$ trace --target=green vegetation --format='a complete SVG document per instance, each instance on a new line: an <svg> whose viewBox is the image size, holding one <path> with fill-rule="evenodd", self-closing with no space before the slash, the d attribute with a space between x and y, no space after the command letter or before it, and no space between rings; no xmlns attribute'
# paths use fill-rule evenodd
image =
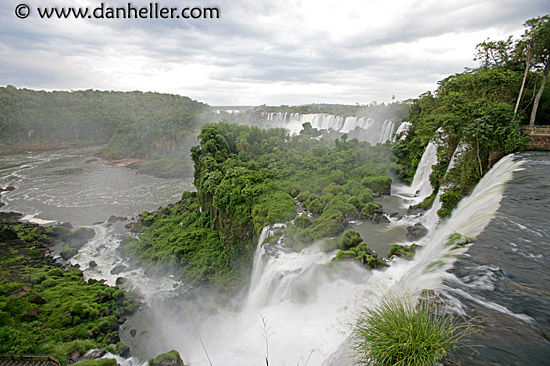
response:
<svg viewBox="0 0 550 366"><path fill-rule="evenodd" d="M406 247L402 245L394 244L396 245L392 245L388 254L388 258L391 258L392 256L403 257L408 260L412 260L418 247L418 245L414 244L411 245Z"/></svg>
<svg viewBox="0 0 550 366"><path fill-rule="evenodd" d="M472 238L466 237L459 233L454 233L450 235L449 236L447 240L446 246L450 247L453 250L462 248L471 243L474 239Z"/></svg>
<svg viewBox="0 0 550 366"><path fill-rule="evenodd" d="M108 143L98 153L101 158L111 160L130 158L147 160L133 165L144 172L165 177L192 175L192 163L188 153L191 146L195 146L200 124L199 115L207 110L206 105L182 96L156 93L130 92L109 92L90 90L69 92L61 91L48 92L8 87L0 87L0 151L21 151L46 148L57 148Z"/></svg>
<svg viewBox="0 0 550 366"><path fill-rule="evenodd" d="M456 349L464 346L464 338L474 330L470 322L462 321L456 317L447 313L432 301L426 300L420 302L416 306L405 298L384 298L378 307L366 308L360 312L358 322L353 331L353 346L358 362L363 365L389 366L400 365L406 366L423 365L433 365L449 358Z"/></svg>
<svg viewBox="0 0 550 366"><path fill-rule="evenodd" d="M28 223L9 223L5 218L0 223L0 256L2 263L0 271L0 353L31 354L50 354L65 364L72 353L77 350L81 355L92 348L102 348L114 353L124 353L129 349L121 342L118 333L119 319L131 312L136 305L134 301L127 298L121 290L91 279L87 281L83 278L82 272L75 268L64 270L52 265L47 265L46 254L50 247L66 229L60 228L46 228Z"/></svg>
<svg viewBox="0 0 550 366"><path fill-rule="evenodd" d="M341 235L349 219L363 217L361 213L366 206L370 218L379 206L371 202L375 193L365 185L373 186L377 195L386 194L391 178L381 176L396 167L388 145L373 146L355 139L348 140L344 138L333 140L310 138L319 135L319 130L305 129L300 135L291 137L282 129L263 130L255 127L220 123L204 126L199 136L200 144L192 149L195 172L194 181L198 193L184 193L181 201L153 213L143 212L135 229L140 235L140 239L128 240L124 247L133 258L153 271L169 270L178 272L185 280L195 284L214 284L218 287L230 290L247 278L259 234L264 226L278 222L287 223L284 233L286 246L297 251L317 240ZM304 214L290 223L296 216L294 197L315 215L310 218ZM282 233L268 239L276 242Z"/></svg>
<svg viewBox="0 0 550 366"><path fill-rule="evenodd" d="M377 254L373 251L367 248L367 244L364 243L359 233L355 231L348 231L339 239L338 244L339 250L331 262L337 262L345 260L353 260L359 262L369 268L383 268L387 266L385 261L377 258Z"/></svg>
<svg viewBox="0 0 550 366"><path fill-rule="evenodd" d="M450 76L440 82L435 93L427 92L414 101L409 118L412 125L406 137L394 144L393 151L405 168L402 172L402 178L406 181L411 181L426 145L435 137L440 142L438 150L438 162L429 179L435 190L444 187L441 197L442 207L438 212L439 217L446 217L462 198L469 193L481 178L501 156L524 149L527 145L527 138L518 127L529 122L529 115L536 115L541 124L550 118L550 92L543 87L547 82L548 64L550 60L550 47L545 49L539 43L550 42L549 16L528 21L526 35L514 43L511 38L506 41L486 41L478 45L476 58L482 61L481 67ZM447 173L447 168L456 149L455 166ZM538 96L533 95L536 85L540 85ZM530 103L540 95L540 102ZM530 58L529 52L539 54ZM527 58L528 63L521 63ZM427 207L430 202L422 205Z"/></svg>
<svg viewBox="0 0 550 366"><path fill-rule="evenodd" d="M170 365L177 366L183 366L183 361L180 355L176 350L172 350L166 353L160 354L154 358L153 358L148 361L149 366L158 366L163 365L163 362L170 361L171 361Z"/></svg>

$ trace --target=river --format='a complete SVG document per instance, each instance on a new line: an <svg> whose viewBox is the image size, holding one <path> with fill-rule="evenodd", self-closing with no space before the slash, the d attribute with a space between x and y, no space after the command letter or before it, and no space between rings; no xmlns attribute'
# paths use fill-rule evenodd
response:
<svg viewBox="0 0 550 366"><path fill-rule="evenodd" d="M327 270L330 255L320 252L315 245L298 254L272 247L269 255L258 249L251 289L230 303L207 294L189 301L175 296L179 283L172 278L150 279L140 269L132 268L116 251L120 236L124 234L123 224L111 226L105 222L111 215L127 217L179 200L182 191L194 188L189 180L153 178L125 168L105 166L93 159L95 147L67 150L0 156L0 187L12 185L17 189L3 194L1 210L22 212L27 220L39 222L70 222L76 226L91 226L96 232L96 237L82 249L72 262L80 265L88 277L105 278L113 285L117 276L110 273L116 264L127 266L126 271L118 275L130 278L130 289L140 292L149 307L124 324L123 340L129 343L135 355L146 357L175 348L192 366L209 365L205 347L213 365L263 365L267 353L270 365L352 365L346 345L354 315L360 306L375 304L386 293L411 294L425 288L434 288L465 314L477 317L485 329L473 338L474 343L484 346L473 357L465 350L458 357L465 364L495 364L540 365L550 359L549 329L550 309L550 267L549 263L550 233L548 222L550 215L550 153L524 153L506 157L482 180L470 198L464 200L449 220L440 224L420 243L424 245L413 261L396 261L386 271L370 271L350 263ZM415 222L427 223L428 212L424 217L412 216L378 225L354 223L355 228L363 228L363 238L371 231L381 250L396 241L404 241L405 227ZM477 238L469 248L451 254L444 245L448 234L456 231ZM386 205L397 209L396 198L390 198ZM444 263L433 270L430 264L438 261ZM87 265L92 259L99 265L95 269ZM128 336L130 329L136 329L137 337Z"/></svg>

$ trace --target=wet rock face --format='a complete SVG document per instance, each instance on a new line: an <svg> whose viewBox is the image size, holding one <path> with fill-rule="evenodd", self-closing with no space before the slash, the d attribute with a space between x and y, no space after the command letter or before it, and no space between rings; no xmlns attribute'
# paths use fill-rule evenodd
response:
<svg viewBox="0 0 550 366"><path fill-rule="evenodd" d="M406 234L406 238L411 241L414 241L419 239L427 235L428 233L428 229L420 223L416 223L416 224L407 228L408 233Z"/></svg>
<svg viewBox="0 0 550 366"><path fill-rule="evenodd" d="M5 188L1 187L0 188L0 198L4 192L7 192L15 190L15 187L13 186L9 186ZM5 204L2 202L0 202L0 207L3 207Z"/></svg>
<svg viewBox="0 0 550 366"><path fill-rule="evenodd" d="M84 246L87 242L95 236L95 231L91 228L81 228L73 232L62 237L62 241L66 242L68 246L74 248L79 249Z"/></svg>
<svg viewBox="0 0 550 366"><path fill-rule="evenodd" d="M117 275L123 272L124 272L128 269L125 265L119 264L117 265L109 272L113 275Z"/></svg>
<svg viewBox="0 0 550 366"><path fill-rule="evenodd" d="M124 221L128 220L128 218L119 216L115 216L113 215L112 217L111 215L107 221L107 222L109 225L115 223L119 221Z"/></svg>
<svg viewBox="0 0 550 366"><path fill-rule="evenodd" d="M15 224L19 223L23 216L21 213L11 212L0 212L0 221L4 222L7 224Z"/></svg>
<svg viewBox="0 0 550 366"><path fill-rule="evenodd" d="M68 260L74 256L78 253L78 249L70 247L71 248L67 248L63 249L60 253L60 255L64 260Z"/></svg>

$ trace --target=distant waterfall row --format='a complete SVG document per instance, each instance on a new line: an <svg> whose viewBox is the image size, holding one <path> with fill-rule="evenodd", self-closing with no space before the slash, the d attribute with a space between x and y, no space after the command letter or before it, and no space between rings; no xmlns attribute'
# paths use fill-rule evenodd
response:
<svg viewBox="0 0 550 366"><path fill-rule="evenodd" d="M311 123L312 127L319 130L327 130L331 129L339 132L346 133L353 131L357 126L366 131L360 134L361 140L365 140L372 144L383 143L387 141L393 141L394 134L399 131L401 124L408 127L405 123L390 121L392 120L378 121L372 118L364 117L345 117L319 113L313 114L306 114L282 112L265 113L266 120L270 122L270 127L281 127L289 130L291 134L298 134L302 129L302 124L307 122Z"/></svg>

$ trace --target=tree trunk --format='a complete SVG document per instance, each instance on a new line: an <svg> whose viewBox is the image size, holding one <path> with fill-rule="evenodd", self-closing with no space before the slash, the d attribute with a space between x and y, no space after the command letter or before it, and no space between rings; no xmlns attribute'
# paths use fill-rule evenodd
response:
<svg viewBox="0 0 550 366"><path fill-rule="evenodd" d="M542 96L547 79L549 71L550 71L550 57L548 58L547 58L545 67L543 72L543 76L541 85L534 101L533 107L530 120L529 126L534 126L535 124L535 120L538 107L540 100Z"/></svg>
<svg viewBox="0 0 550 366"><path fill-rule="evenodd" d="M529 66L532 58L532 51L530 46L529 48L526 57L526 67L523 79L522 84L518 97L514 111L513 120L515 120L519 106L521 100L529 70Z"/></svg>

